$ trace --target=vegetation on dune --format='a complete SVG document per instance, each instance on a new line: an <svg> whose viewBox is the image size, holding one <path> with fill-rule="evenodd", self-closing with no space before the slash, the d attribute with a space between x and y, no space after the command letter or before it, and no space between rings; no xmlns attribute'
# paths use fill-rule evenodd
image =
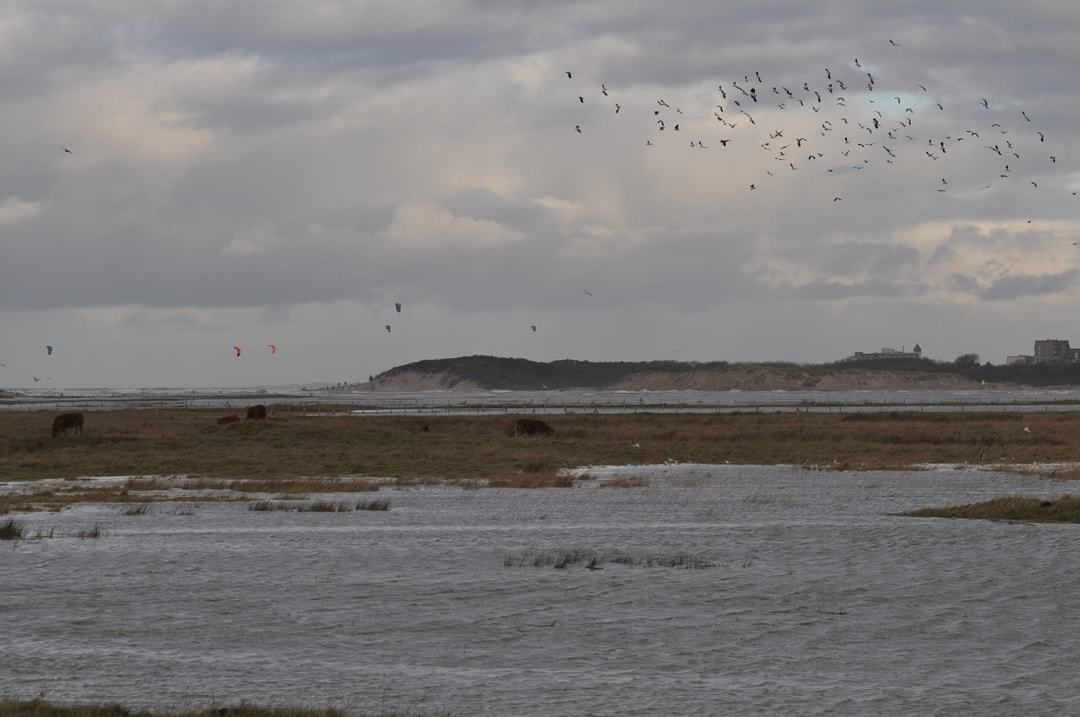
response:
<svg viewBox="0 0 1080 717"><path fill-rule="evenodd" d="M0 475L7 479L73 478L98 475L189 475L182 487L226 491L209 500L243 500L242 492L290 495L378 491L380 477L404 484L437 482L529 488L572 487L575 481L563 469L599 464L640 465L678 462L805 465L847 469L904 469L921 463L1018 464L1072 463L1080 457L1080 413L984 413L684 414L554 415L544 417L557 431L549 437L514 437L511 432L515 416L365 417L341 416L294 417L289 420L218 426L215 411L130 411L88 412L84 436L49 438L50 412L0 413ZM54 510L79 501L138 503L170 499L144 492L176 488L177 479L134 478L115 487L87 486L77 490L52 486L33 495L0 495L0 513L27 510L29 506Z"/></svg>
<svg viewBox="0 0 1080 717"><path fill-rule="evenodd" d="M952 361L935 361L927 359L873 359L817 364L769 363L687 362L666 360L630 362L596 362L569 360L538 362L517 358L478 355L418 361L393 368L373 378L373 386L392 385L395 378L408 373L447 376L447 387L451 388L459 383L474 384L484 389L503 390L527 390L585 388L602 389L636 374L661 373L676 375L698 371L767 369L802 377L810 388L825 376L848 372L873 371L891 371L937 375L949 374L973 381L1040 386L1080 384L1080 366L1067 363L1052 363L1005 365L978 364L978 354L965 354Z"/></svg>
<svg viewBox="0 0 1080 717"><path fill-rule="evenodd" d="M1053 522L1080 523L1080 497L1066 496L1053 500L1017 496L999 498L977 503L950 507L926 508L902 514L913 517L930 517L1003 520L1033 522Z"/></svg>
<svg viewBox="0 0 1080 717"><path fill-rule="evenodd" d="M499 390L525 390L564 389L580 387L604 387L635 373L661 371L682 373L703 368L716 368L729 365L725 362L692 363L673 361L595 362L565 359L549 362L538 362L525 359L475 355L463 357L424 360L393 368L375 377L374 384L391 380L402 373L413 372L424 374L446 373L459 377L459 381L470 381L486 389Z"/></svg>

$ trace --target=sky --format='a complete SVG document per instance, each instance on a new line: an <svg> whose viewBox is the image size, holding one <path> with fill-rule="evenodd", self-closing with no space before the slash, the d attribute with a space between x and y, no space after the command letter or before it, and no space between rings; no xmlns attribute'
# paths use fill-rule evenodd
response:
<svg viewBox="0 0 1080 717"><path fill-rule="evenodd" d="M1076 306L1080 295L1080 82L1080 4L1064 1L895 2L762 0L738 5L701 1L266 0L0 0L0 387L232 386L354 381L413 360L479 354L546 359L828 362L858 352L921 345L925 356L946 361L968 352L998 364L1047 337L1080 340Z"/></svg>

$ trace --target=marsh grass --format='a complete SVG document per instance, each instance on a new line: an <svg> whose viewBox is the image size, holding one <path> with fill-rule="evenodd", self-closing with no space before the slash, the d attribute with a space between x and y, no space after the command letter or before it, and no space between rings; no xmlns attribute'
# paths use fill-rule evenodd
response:
<svg viewBox="0 0 1080 717"><path fill-rule="evenodd" d="M745 497L742 502L747 505L772 505L784 507L791 507L797 504L793 499L787 497L763 494L752 494Z"/></svg>
<svg viewBox="0 0 1080 717"><path fill-rule="evenodd" d="M548 567L560 569L582 566L593 570L600 569L607 563L611 563L631 567L694 569L703 569L715 567L715 563L687 552L680 551L668 554L633 553L622 551L604 552L573 548L545 551L526 551L505 556L504 567Z"/></svg>
<svg viewBox="0 0 1080 717"><path fill-rule="evenodd" d="M208 491L212 490L248 493L329 493L372 492L380 490L380 483L368 479L354 478L291 478L287 480L227 479L201 478L162 478L132 477L125 482L126 489L134 491L166 491L179 488L186 490Z"/></svg>
<svg viewBox="0 0 1080 717"><path fill-rule="evenodd" d="M136 503L130 505L123 509L122 514L125 516L142 516L150 513L150 503Z"/></svg>
<svg viewBox="0 0 1080 717"><path fill-rule="evenodd" d="M401 484L486 482L495 487L535 488L572 487L574 481L562 471L584 465L646 465L666 462L817 465L843 470L902 469L925 463L996 464L1067 463L1080 457L1080 412L1010 413L762 414L673 414L561 415L546 418L558 433L538 441L505 435L516 417L482 416L456 417L322 416L296 417L286 422L250 422L227 427L216 426L217 411L154 411L126 410L88 413L85 434L61 441L48 438L52 412L0 412L0 474L10 479L67 478L89 475L188 475L197 482L192 485L246 492L319 492L310 482L336 481L311 476L388 476ZM355 491L377 490L378 482L351 478ZM128 490L153 490L155 479L136 479ZM100 500L90 493L73 502ZM0 496L0 513L9 498ZM341 484L326 490L343 492Z"/></svg>
<svg viewBox="0 0 1080 717"><path fill-rule="evenodd" d="M927 508L903 513L903 516L1002 520L1007 521L1080 523L1080 497L1066 496L1054 500L1017 496L992 499L988 501L949 507Z"/></svg>
<svg viewBox="0 0 1080 717"><path fill-rule="evenodd" d="M640 477L623 477L603 480L598 483L601 488L637 488L648 487L650 484L647 479Z"/></svg>
<svg viewBox="0 0 1080 717"><path fill-rule="evenodd" d="M366 511L388 511L390 506L389 500L351 501L338 501L320 500L309 503L288 502L272 500L262 500L249 503L248 510L258 512L343 512Z"/></svg>
<svg viewBox="0 0 1080 717"><path fill-rule="evenodd" d="M108 487L94 487L82 485L66 487L56 490L47 490L21 494L0 494L0 515L11 513L42 512L57 512L71 505L86 503L113 503L139 505L169 502L190 502L193 498L187 497L153 496L132 494L124 488ZM199 500L209 502L230 502L243 500L243 498L228 496L201 497Z"/></svg>
<svg viewBox="0 0 1080 717"><path fill-rule="evenodd" d="M93 527L85 529L80 529L75 535L80 539L97 539L103 536L104 532L97 523Z"/></svg>
<svg viewBox="0 0 1080 717"><path fill-rule="evenodd" d="M0 522L0 540L19 540L23 538L25 533L25 528L23 524L13 519L8 519Z"/></svg>

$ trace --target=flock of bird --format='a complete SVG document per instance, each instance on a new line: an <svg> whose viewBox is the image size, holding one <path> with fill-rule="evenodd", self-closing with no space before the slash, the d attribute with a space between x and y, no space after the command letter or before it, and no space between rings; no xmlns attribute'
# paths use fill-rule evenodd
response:
<svg viewBox="0 0 1080 717"><path fill-rule="evenodd" d="M1040 191L1041 173L1063 170L1044 130L1037 128L1026 108L1000 107L988 98L960 98L983 116L970 126L941 131L951 99L940 97L924 84L881 86L874 66L855 57L836 70L824 66L814 78L795 83L771 82L756 70L733 81L717 83L711 115L692 115L660 96L648 107L632 107L601 82L597 98L574 92L574 106L587 109L593 101L599 101L621 121L634 116L648 123L643 143L648 148L677 144L691 151L723 151L743 143L760 148L762 160L745 185L750 192L768 189L768 180L786 172L815 172L821 175L835 175L894 165L903 160L922 162L934 191L945 195L955 188L989 190L998 184L1016 183L1014 178L1023 177L1031 192ZM984 160L961 168L973 167L989 173L979 182L949 177L957 156L970 160L974 151ZM591 130L588 115L574 125L574 132L583 135ZM579 82L573 70L566 70L565 78L572 86ZM902 52L901 44L889 39L889 52ZM833 203L842 203L845 197L829 192ZM74 156L74 150L61 145L63 154ZM391 322L382 326L388 335L393 332ZM581 288L585 296L596 299L590 290ZM395 312L400 315L403 304L395 302ZM277 354L277 345L268 344L271 354ZM235 357L240 358L242 349L234 345ZM530 332L537 332L537 325L529 324Z"/></svg>
<svg viewBox="0 0 1080 717"><path fill-rule="evenodd" d="M835 175L898 164L903 159L924 161L929 187L942 195L972 182L950 177L958 156L970 161L973 152L983 154L975 169L986 173L976 185L983 192L1021 176L1028 191L1040 191L1040 174L1057 168L1059 156L1049 148L1047 132L1036 127L1028 110L980 97L971 107L983 116L969 126L940 130L948 116L945 105L955 100L940 97L924 84L882 86L874 66L855 57L838 70L823 66L816 77L796 83L772 82L757 70L716 86L711 116L685 114L679 103L659 97L650 106L633 108L604 83L600 84L598 97L589 99L580 90L571 94L573 105L585 110L592 101L601 101L612 116L645 118L650 124L643 139L644 147L678 144L690 151L721 151L745 142L760 147L762 159L745 185L748 191L765 190L770 178L785 172L811 172ZM591 130L588 114L574 125L574 132L584 135ZM565 81L573 85L579 82L574 70L566 70ZM903 52L901 44L889 39L889 52ZM835 204L844 201L842 194L828 193Z"/></svg>

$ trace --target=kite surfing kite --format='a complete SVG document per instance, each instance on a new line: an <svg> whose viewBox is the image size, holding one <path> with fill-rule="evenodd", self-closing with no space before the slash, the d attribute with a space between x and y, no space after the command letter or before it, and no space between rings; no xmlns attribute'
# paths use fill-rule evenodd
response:
<svg viewBox="0 0 1080 717"><path fill-rule="evenodd" d="M54 349L52 345L46 345L47 356L48 355L52 355Z"/></svg>
<svg viewBox="0 0 1080 717"><path fill-rule="evenodd" d="M391 326L390 324L386 324L384 327L387 333L391 333Z"/></svg>
<svg viewBox="0 0 1080 717"><path fill-rule="evenodd" d="M233 346L233 349L237 358L239 358L241 354L241 347L237 346Z"/></svg>
<svg viewBox="0 0 1080 717"><path fill-rule="evenodd" d="M401 313L402 308L402 304L400 302L396 302L395 305L395 309L397 313Z"/></svg>
<svg viewBox="0 0 1080 717"><path fill-rule="evenodd" d="M276 354L277 349L276 345L271 344L267 346L270 350L272 355Z"/></svg>
<svg viewBox="0 0 1080 717"><path fill-rule="evenodd" d="M537 330L537 329L536 325L530 325L531 330L535 333Z"/></svg>

